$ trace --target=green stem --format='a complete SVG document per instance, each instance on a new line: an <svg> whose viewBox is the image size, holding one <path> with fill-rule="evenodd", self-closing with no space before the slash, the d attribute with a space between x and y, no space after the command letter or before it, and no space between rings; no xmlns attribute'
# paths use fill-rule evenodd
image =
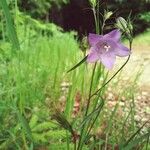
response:
<svg viewBox="0 0 150 150"><path fill-rule="evenodd" d="M95 63L92 74L90 86L89 94L87 106L85 114L83 119L87 116L89 108L91 97L92 88L94 76L95 72L96 66L97 63ZM93 12L94 18L96 30L96 33L99 33L99 26L97 20L96 11L94 6L92 10L93 10ZM77 150L78 150L83 147L82 146L81 144L84 144L82 142L84 130L85 130L85 124L81 130L80 138L79 141Z"/></svg>
<svg viewBox="0 0 150 150"><path fill-rule="evenodd" d="M146 146L146 150L148 150L149 141L150 139L150 134L147 139Z"/></svg>
<svg viewBox="0 0 150 150"><path fill-rule="evenodd" d="M69 150L70 149L69 144L69 138L68 131L66 131L67 141L67 150Z"/></svg>
<svg viewBox="0 0 150 150"><path fill-rule="evenodd" d="M74 146L74 150L76 150L76 142L75 140Z"/></svg>
<svg viewBox="0 0 150 150"><path fill-rule="evenodd" d="M103 23L101 29L101 34L103 34L105 23L106 19L104 17Z"/></svg>
<svg viewBox="0 0 150 150"><path fill-rule="evenodd" d="M99 92L98 97L95 104L93 108L93 111L90 113L96 112L96 110L98 114L97 117L95 117L95 118L92 124L90 124L90 121L89 124L90 125L92 125L87 128L89 129L85 138L86 141L86 136L87 138L91 130L97 119L97 118L98 117L104 105L104 100L101 96L101 92ZM102 101L98 107L96 108L98 101L98 100L100 97ZM107 78L109 72L107 72L105 79L104 78L103 84L106 82ZM91 121L92 121L92 120L91 119Z"/></svg>
<svg viewBox="0 0 150 150"><path fill-rule="evenodd" d="M86 111L85 114L85 118L87 116L89 108L91 96L92 90L93 81L96 68L97 63L95 63L92 74L91 79L90 87L88 99Z"/></svg>
<svg viewBox="0 0 150 150"><path fill-rule="evenodd" d="M92 73L91 80L89 93L87 105L86 110L84 117L85 118L87 116L90 104L91 97L90 99L92 91L92 89L93 81L96 68L97 63L95 63ZM77 150L81 149L79 148L81 147L82 149L81 143L83 142L81 142L83 138L83 134L85 129L85 124L81 130L81 132L78 146Z"/></svg>
<svg viewBox="0 0 150 150"><path fill-rule="evenodd" d="M95 8L92 9L93 11L94 18L96 30L97 35L99 33L99 29L97 28L99 28L97 19L96 15L96 11Z"/></svg>
<svg viewBox="0 0 150 150"><path fill-rule="evenodd" d="M106 74L104 74L104 72L104 68L102 72L103 74L102 76L104 79L102 83L102 85L105 84L106 81L108 77L109 72L108 70ZM101 94L101 92L99 92L98 96L95 102L93 108L93 112L95 110L98 103L99 98ZM102 94L103 94L103 93L102 92Z"/></svg>
<svg viewBox="0 0 150 150"><path fill-rule="evenodd" d="M99 14L100 2L98 0L97 5L97 21L96 19L97 23L97 26L96 31L97 29L96 33L99 34L100 34L100 15Z"/></svg>
<svg viewBox="0 0 150 150"><path fill-rule="evenodd" d="M85 141L86 139L89 135L98 117L100 113L102 108L103 108L104 104L104 100L103 99L100 105L99 105L97 109L99 109L97 114L90 127L89 128L89 129L85 138ZM95 110L94 109L94 111L95 111Z"/></svg>
<svg viewBox="0 0 150 150"><path fill-rule="evenodd" d="M27 150L28 150L28 147L25 134L23 131L22 136L22 137L24 145L24 149Z"/></svg>

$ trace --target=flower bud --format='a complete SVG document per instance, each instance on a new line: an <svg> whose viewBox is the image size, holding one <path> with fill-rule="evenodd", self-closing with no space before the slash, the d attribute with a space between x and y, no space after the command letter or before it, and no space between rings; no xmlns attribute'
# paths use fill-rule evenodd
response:
<svg viewBox="0 0 150 150"><path fill-rule="evenodd" d="M119 29L123 30L123 31L127 29L127 21L122 17L118 17L116 21L118 23L116 24Z"/></svg>
<svg viewBox="0 0 150 150"><path fill-rule="evenodd" d="M129 35L130 34L130 30L128 25L129 25L127 21L122 17L117 18L117 19L116 23L117 22L116 26L124 32Z"/></svg>
<svg viewBox="0 0 150 150"><path fill-rule="evenodd" d="M117 21L116 26L116 27L123 31L127 36L129 39L132 39L132 35L133 27L129 19L127 22L123 17L119 17L118 19L117 17L116 23Z"/></svg>
<svg viewBox="0 0 150 150"><path fill-rule="evenodd" d="M109 19L112 14L113 14L112 11L107 11L109 12L106 11L105 10L104 15L105 20Z"/></svg>
<svg viewBox="0 0 150 150"><path fill-rule="evenodd" d="M96 7L96 0L89 0L92 6L95 7Z"/></svg>

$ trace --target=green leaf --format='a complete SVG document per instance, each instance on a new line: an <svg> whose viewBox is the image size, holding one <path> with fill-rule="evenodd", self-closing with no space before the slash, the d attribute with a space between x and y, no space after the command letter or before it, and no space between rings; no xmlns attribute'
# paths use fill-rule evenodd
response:
<svg viewBox="0 0 150 150"><path fill-rule="evenodd" d="M23 127L24 130L27 135L28 138L32 141L33 141L31 130L26 118L26 117L19 112L17 114L22 127Z"/></svg>
<svg viewBox="0 0 150 150"><path fill-rule="evenodd" d="M31 129L35 127L38 123L38 116L34 114L33 114L30 120L29 125Z"/></svg>
<svg viewBox="0 0 150 150"><path fill-rule="evenodd" d="M122 149L125 150L131 150L141 142L145 139L146 139L150 136L150 132L149 132L145 134L131 142L124 148Z"/></svg>
<svg viewBox="0 0 150 150"><path fill-rule="evenodd" d="M66 72L68 73L73 70L80 66L81 64L85 62L88 56L89 55L86 56L77 64L69 70Z"/></svg>
<svg viewBox="0 0 150 150"><path fill-rule="evenodd" d="M131 144L132 143L134 143L132 141L140 132L143 128L148 122L149 121L145 122L133 135L126 141L128 142L124 142L126 143L122 146L125 147ZM135 139L135 141L136 141L136 140Z"/></svg>
<svg viewBox="0 0 150 150"><path fill-rule="evenodd" d="M16 32L14 27L13 20L10 13L6 0L0 0L0 4L3 10L4 14L6 18L6 22L8 33L9 38L12 43L13 47L14 48L18 50L19 49L20 49L19 43Z"/></svg>
<svg viewBox="0 0 150 150"><path fill-rule="evenodd" d="M43 122L39 124L37 124L33 129L32 127L32 132L41 132L44 131L42 132L49 130L50 129L54 129L58 127L59 126L55 123L51 122Z"/></svg>

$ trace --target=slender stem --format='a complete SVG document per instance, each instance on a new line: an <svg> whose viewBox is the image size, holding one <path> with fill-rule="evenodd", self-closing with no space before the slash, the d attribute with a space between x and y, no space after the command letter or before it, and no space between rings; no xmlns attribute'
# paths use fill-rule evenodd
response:
<svg viewBox="0 0 150 150"><path fill-rule="evenodd" d="M93 10L92 8L93 12L95 23L96 28L97 30L97 25L96 16L96 12L94 7Z"/></svg>
<svg viewBox="0 0 150 150"><path fill-rule="evenodd" d="M90 103L91 97L92 99L91 95L93 82L95 72L96 66L97 63L95 63L92 74L90 86L89 94L87 106L86 111L84 117L86 117L88 113ZM99 28L97 19L95 7L94 6L92 10L93 10L94 19L95 23L96 33L99 33ZM82 142L83 136L82 138L85 128L85 124L81 130L80 138L79 141L77 149L78 150L79 150L81 146L82 149Z"/></svg>
<svg viewBox="0 0 150 150"><path fill-rule="evenodd" d="M90 86L88 100L86 110L84 117L85 118L87 116L90 104L91 97L92 89L93 81L96 68L97 63L95 63L92 73ZM82 141L82 137L85 129L85 124L81 130L81 132L78 146L78 150L80 149L81 141Z"/></svg>
<svg viewBox="0 0 150 150"><path fill-rule="evenodd" d="M99 34L100 32L100 17L99 13L100 3L101 2L97 1L97 27L96 31L97 29L96 33Z"/></svg>
<svg viewBox="0 0 150 150"><path fill-rule="evenodd" d="M103 108L104 104L104 100L103 99L101 103L98 107L98 109L99 109L97 114L90 127L89 128L89 129L85 138L85 140L87 136L88 138L88 136L90 133L90 132L92 129L100 113L102 108ZM95 110L94 109L94 111L95 111Z"/></svg>
<svg viewBox="0 0 150 150"><path fill-rule="evenodd" d="M99 92L98 96L93 107L93 112L95 110L98 103L98 100L101 94L101 92ZM108 73L101 75L104 77L105 77L102 83L102 85L106 82L108 77L109 71L106 72ZM104 70L103 71L104 73Z"/></svg>
<svg viewBox="0 0 150 150"><path fill-rule="evenodd" d="M103 23L101 29L101 34L103 34L105 23L106 19L104 17L103 20L104 18Z"/></svg>
<svg viewBox="0 0 150 150"><path fill-rule="evenodd" d="M70 149L69 144L69 140L68 131L66 131L67 141L67 150L69 150Z"/></svg>
<svg viewBox="0 0 150 150"><path fill-rule="evenodd" d="M75 140L74 146L74 150L76 150L76 142Z"/></svg>
<svg viewBox="0 0 150 150"><path fill-rule="evenodd" d="M91 96L92 90L93 81L96 68L97 63L95 63L92 73L91 80L89 93L87 105L87 106L85 114L85 118L87 116L90 103Z"/></svg>
<svg viewBox="0 0 150 150"><path fill-rule="evenodd" d="M98 24L96 13L95 7L91 10L93 10L94 20L95 21L96 33L99 33Z"/></svg>
<svg viewBox="0 0 150 150"><path fill-rule="evenodd" d="M93 81L95 72L97 63L95 63L92 74L90 86L89 94L87 106L86 110L85 117L87 116L90 103L90 99L93 98L91 96ZM96 16L96 11L95 7L93 7L93 11L94 19L95 23L96 33L99 34L99 27L100 29L99 24L99 2L98 0L97 9L97 14Z"/></svg>
<svg viewBox="0 0 150 150"><path fill-rule="evenodd" d="M146 146L146 150L148 150L149 141L150 139L150 134L147 139Z"/></svg>
<svg viewBox="0 0 150 150"><path fill-rule="evenodd" d="M23 131L22 136L22 137L24 145L24 149L27 150L28 150L28 147L25 134Z"/></svg>
<svg viewBox="0 0 150 150"><path fill-rule="evenodd" d="M106 134L105 145L104 150L107 150L108 138L108 133Z"/></svg>

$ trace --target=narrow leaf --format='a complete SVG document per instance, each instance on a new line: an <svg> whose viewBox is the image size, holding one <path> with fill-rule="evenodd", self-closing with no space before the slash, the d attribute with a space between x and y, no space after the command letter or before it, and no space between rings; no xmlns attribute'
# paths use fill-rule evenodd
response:
<svg viewBox="0 0 150 150"><path fill-rule="evenodd" d="M136 136L136 135L140 133L140 132L143 128L148 122L149 121L146 122L134 133L124 145L124 147L128 145Z"/></svg>
<svg viewBox="0 0 150 150"><path fill-rule="evenodd" d="M12 42L13 48L18 49L20 49L19 43L16 32L14 27L13 20L10 13L6 0L0 0L0 4L2 8L6 19L6 23L8 32L8 36L11 42Z"/></svg>
<svg viewBox="0 0 150 150"><path fill-rule="evenodd" d="M66 72L68 73L73 70L80 66L81 64L85 62L88 56L89 55L86 56L77 64L69 70Z"/></svg>
<svg viewBox="0 0 150 150"><path fill-rule="evenodd" d="M31 130L26 118L26 117L19 112L17 114L22 127L23 127L23 128L26 133L28 138L32 141L33 141L32 136Z"/></svg>
<svg viewBox="0 0 150 150"><path fill-rule="evenodd" d="M125 150L131 150L141 142L145 139L150 136L150 132L147 133L136 139L127 145L124 149Z"/></svg>

